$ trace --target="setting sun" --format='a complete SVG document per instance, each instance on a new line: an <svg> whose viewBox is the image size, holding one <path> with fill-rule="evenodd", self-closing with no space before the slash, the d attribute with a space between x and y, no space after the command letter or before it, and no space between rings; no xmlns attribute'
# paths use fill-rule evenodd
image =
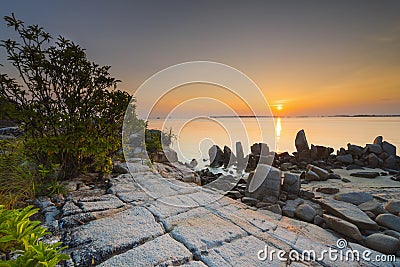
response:
<svg viewBox="0 0 400 267"><path fill-rule="evenodd" d="M283 105L280 104L276 106L276 109L280 111L281 110L283 109Z"/></svg>

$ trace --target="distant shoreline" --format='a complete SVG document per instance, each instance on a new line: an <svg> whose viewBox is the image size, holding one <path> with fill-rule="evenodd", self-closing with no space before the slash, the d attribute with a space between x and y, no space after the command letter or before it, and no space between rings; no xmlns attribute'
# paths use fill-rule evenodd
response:
<svg viewBox="0 0 400 267"><path fill-rule="evenodd" d="M242 115L234 116L228 115L214 116L210 116L210 118L254 118L258 117L259 118L381 118L385 118L400 117L400 114L379 115L364 114L360 114L358 115L325 115L297 116L262 116ZM152 120L161 119L165 119L165 117L158 117L154 118L149 118ZM184 119L186 118L172 118L174 119Z"/></svg>

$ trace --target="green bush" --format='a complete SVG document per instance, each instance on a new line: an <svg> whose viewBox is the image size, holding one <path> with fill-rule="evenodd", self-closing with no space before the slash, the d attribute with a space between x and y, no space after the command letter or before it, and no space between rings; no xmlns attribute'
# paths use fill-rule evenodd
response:
<svg viewBox="0 0 400 267"><path fill-rule="evenodd" d="M119 81L109 75L110 66L101 66L88 60L84 49L71 41L60 36L55 40L52 36L37 25L25 26L24 22L15 18L14 14L10 17L4 17L8 26L14 30L17 36L16 40L3 40L1 44L5 49L8 55L8 60L17 70L21 83L5 74L0 74L0 100L9 104L1 110L4 116L18 123L25 132L25 146L30 156L38 165L42 165L49 169L55 164L59 164L60 168L58 175L61 179L71 178L84 171L101 171L106 173L111 170L110 158L121 146L121 132L125 111L132 97L128 93L115 89ZM136 105L130 105L134 114Z"/></svg>
<svg viewBox="0 0 400 267"><path fill-rule="evenodd" d="M23 209L11 210L4 209L4 206L0 205L0 252L5 258L4 262L0 262L0 267L7 266L13 267L30 266L41 266L52 267L64 260L68 260L69 256L60 252L66 247L60 247L62 243L48 244L38 240L49 233L45 228L39 226L40 222L38 221L31 221L30 217L36 213L37 213L38 209L33 209L31 205Z"/></svg>

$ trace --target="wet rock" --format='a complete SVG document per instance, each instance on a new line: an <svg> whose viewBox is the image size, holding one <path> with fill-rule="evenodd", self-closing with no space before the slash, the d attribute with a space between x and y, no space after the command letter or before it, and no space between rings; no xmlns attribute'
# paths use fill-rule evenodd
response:
<svg viewBox="0 0 400 267"><path fill-rule="evenodd" d="M223 151L223 164L224 168L226 168L236 163L236 157L228 146L224 146Z"/></svg>
<svg viewBox="0 0 400 267"><path fill-rule="evenodd" d="M309 150L309 147L304 130L300 130L296 135L295 141L295 145L298 152L306 150Z"/></svg>
<svg viewBox="0 0 400 267"><path fill-rule="evenodd" d="M383 141L382 145L383 151L389 154L389 155L396 156L396 147L390 143L386 141Z"/></svg>
<svg viewBox="0 0 400 267"><path fill-rule="evenodd" d="M307 204L301 204L296 208L295 213L296 217L304 221L309 222L313 222L316 212L314 209L314 208Z"/></svg>
<svg viewBox="0 0 400 267"><path fill-rule="evenodd" d="M372 201L369 201L362 203L358 206L362 211L367 212L367 211L371 212L377 216L377 215L385 213L385 211L380 203L379 203L374 200L370 200Z"/></svg>
<svg viewBox="0 0 400 267"><path fill-rule="evenodd" d="M351 173L350 176L364 178L368 178L372 179L375 178L380 175L379 172L353 172L355 173Z"/></svg>
<svg viewBox="0 0 400 267"><path fill-rule="evenodd" d="M372 220L362 211L356 206L350 203L335 200L327 199L320 199L316 201L321 205L322 209L323 208L333 215L340 218L350 222L356 225L359 229L372 230L378 230L378 225Z"/></svg>
<svg viewBox="0 0 400 267"><path fill-rule="evenodd" d="M351 203L355 205L359 205L365 202L367 202L373 200L373 196L370 194L363 192L352 192L348 193L344 193L340 194L334 196L334 199L337 200L346 202Z"/></svg>
<svg viewBox="0 0 400 267"><path fill-rule="evenodd" d="M365 238L365 243L367 247L380 252L391 255L395 254L400 248L400 240L390 236L379 233L377 233L369 236Z"/></svg>
<svg viewBox="0 0 400 267"><path fill-rule="evenodd" d="M400 217L398 217L392 214L381 214L376 217L375 221L380 225L395 231L400 232Z"/></svg>
<svg viewBox="0 0 400 267"><path fill-rule="evenodd" d="M338 188L326 187L321 187L323 188L318 188L317 187L316 192L318 192L326 194L335 194L339 192L339 189Z"/></svg>
<svg viewBox="0 0 400 267"><path fill-rule="evenodd" d="M224 154L220 147L216 145L213 145L209 150L208 152L210 160L210 167L215 168L221 167L224 163Z"/></svg>
<svg viewBox="0 0 400 267"><path fill-rule="evenodd" d="M253 176L249 179L245 193L246 196L254 198L262 201L269 197L269 202L272 199L278 200L280 194L281 182L281 171L274 167L268 165L262 164L258 164Z"/></svg>
<svg viewBox="0 0 400 267"><path fill-rule="evenodd" d="M344 235L359 241L362 240L362 236L357 226L340 218L325 214L324 213L323 218L327 226L333 230Z"/></svg>
<svg viewBox="0 0 400 267"><path fill-rule="evenodd" d="M395 214L399 214L400 212L400 200L396 199L390 199L386 205L385 208L388 212Z"/></svg>
<svg viewBox="0 0 400 267"><path fill-rule="evenodd" d="M350 164L353 163L353 158L351 154L347 154L343 155L340 155L336 157L337 160L341 162L346 164Z"/></svg>
<svg viewBox="0 0 400 267"><path fill-rule="evenodd" d="M290 173L284 173L284 178L283 182L282 189L283 190L289 193L295 194L299 194L298 193L300 189L300 176L296 174Z"/></svg>

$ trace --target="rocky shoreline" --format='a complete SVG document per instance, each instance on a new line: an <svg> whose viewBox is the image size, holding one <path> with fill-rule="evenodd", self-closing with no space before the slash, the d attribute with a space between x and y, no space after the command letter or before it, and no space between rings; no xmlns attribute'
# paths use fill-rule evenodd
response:
<svg viewBox="0 0 400 267"><path fill-rule="evenodd" d="M44 212L44 224L56 234L48 241L62 241L69 246L68 252L73 259L64 266L235 266L264 266L265 262L259 261L256 252L266 244L277 249L302 251L313 248L317 250L335 246L337 240L341 238L351 244L345 249L371 250L374 255L400 255L400 185L397 181L399 166L388 165L393 157L398 165L399 156L393 156L394 150L378 137L374 143L363 148L348 144L348 150L340 149L337 155L332 155L333 149L312 145L309 149L304 131L300 131L296 138L297 153L272 153L266 144L254 144L251 149L252 153L245 157L239 143L236 156L229 148L219 149L215 145L210 151L212 169L193 171L194 164L184 164L177 162L177 157L171 162L159 152L152 166L145 165L142 159L132 158L126 163L115 163L113 176L105 183L93 183L93 177L81 177L68 182L71 191L65 198L39 199L35 202ZM399 266L400 258L393 262L379 263L361 261L355 262L320 260L312 259L290 264L296 266ZM189 186L190 190L174 189L159 183L155 175L161 175L172 185ZM161 197L151 197L142 190L143 183L153 190L159 190ZM164 204L163 199L173 200L178 206ZM206 202L217 194L219 200L211 203ZM374 169L372 153L379 159ZM279 267L283 263L275 261L271 264ZM165 253L158 254L160 248L166 248ZM193 203L195 207L184 206Z"/></svg>

